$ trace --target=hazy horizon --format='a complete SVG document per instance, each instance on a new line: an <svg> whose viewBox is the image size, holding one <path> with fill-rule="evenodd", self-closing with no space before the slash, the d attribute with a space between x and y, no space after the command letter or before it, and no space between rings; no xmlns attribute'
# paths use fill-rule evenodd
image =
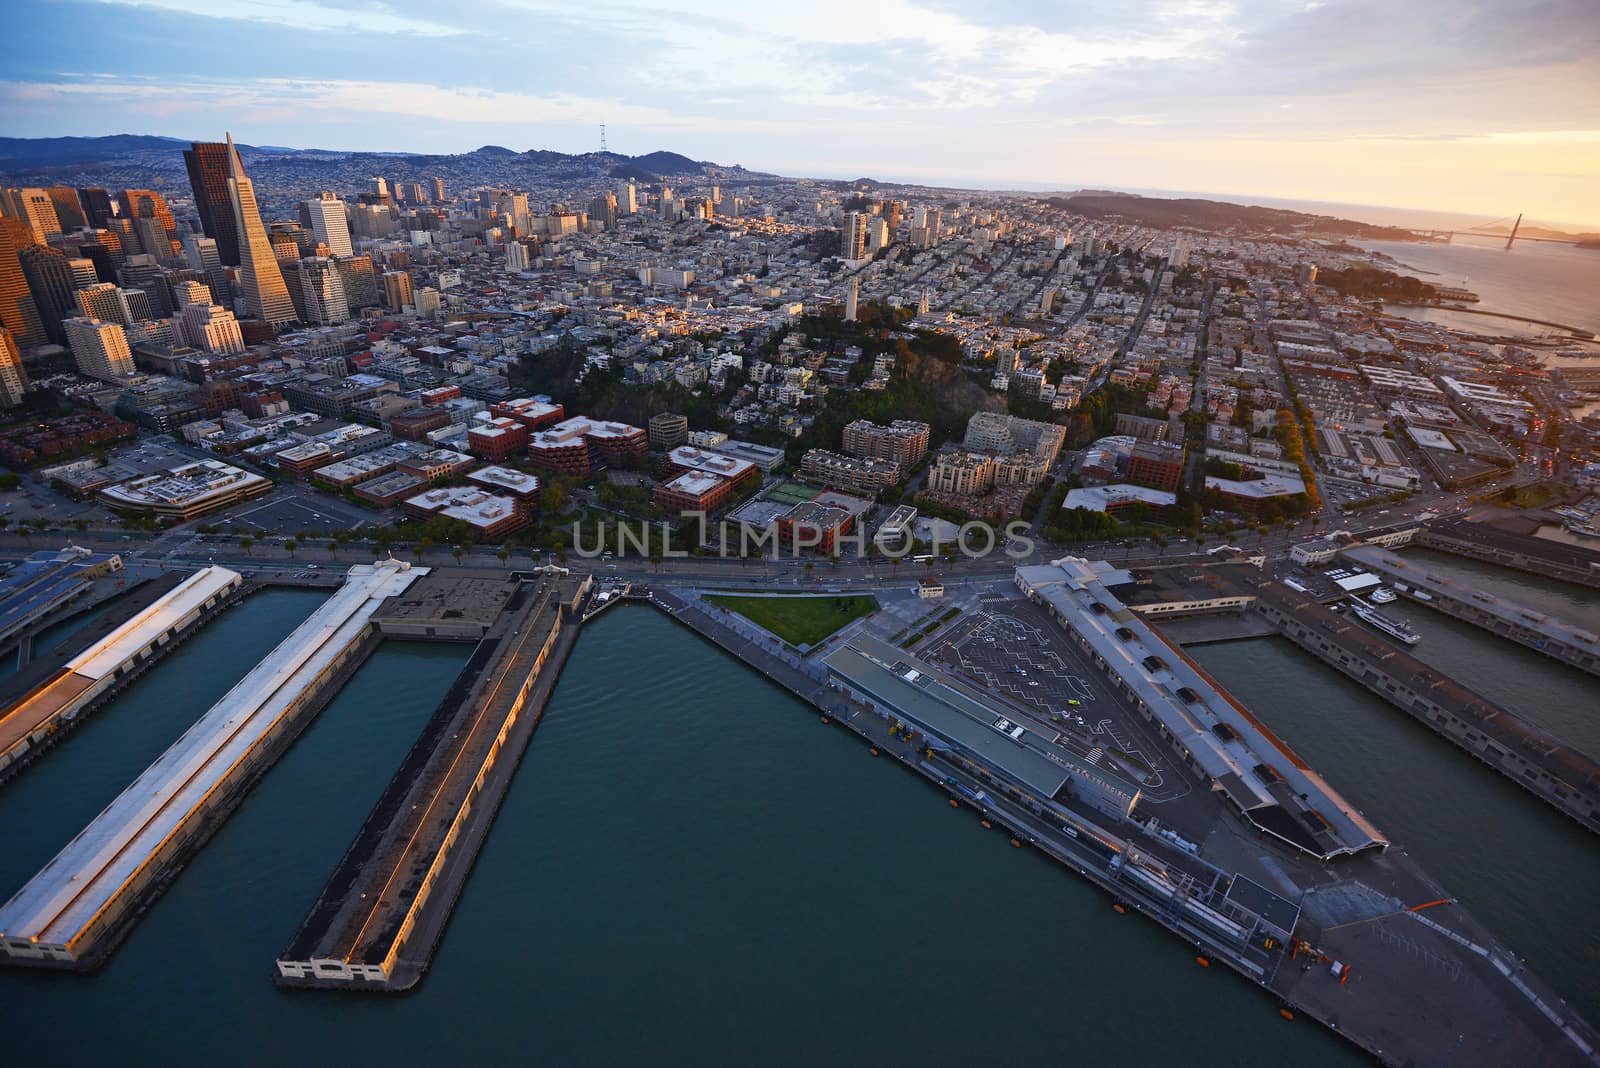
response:
<svg viewBox="0 0 1600 1068"><path fill-rule="evenodd" d="M858 177L977 188L1198 189L1229 196L1438 211L1483 220L1524 214L1542 224L1600 228L1600 8L1588 0L1538 2L1186 0L1056 5L1019 0L893 0L863 5L821 0L803 11L741 7L726 0L671 0L646 6L599 0L578 10L544 0L473 1L444 11L421 0L240 0L223 8L198 0L22 0L9 15L13 41L0 76L1 133L18 136L93 136L132 128L222 130L247 143L376 151L462 152L486 143L593 152L606 123L610 149L632 155L661 148L787 175ZM63 39L62 26L96 26L114 18L119 32Z"/></svg>

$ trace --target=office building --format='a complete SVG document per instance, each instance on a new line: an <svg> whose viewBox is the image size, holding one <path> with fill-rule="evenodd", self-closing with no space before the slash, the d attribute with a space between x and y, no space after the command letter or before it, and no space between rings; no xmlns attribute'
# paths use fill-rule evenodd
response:
<svg viewBox="0 0 1600 1068"><path fill-rule="evenodd" d="M638 206L637 188L633 179L626 179L618 183L618 210L620 214L630 215L638 213Z"/></svg>
<svg viewBox="0 0 1600 1068"><path fill-rule="evenodd" d="M9 216L0 216L0 325L9 331L16 346L25 352L48 341L45 329L19 258L20 251L35 243L33 232L26 222Z"/></svg>
<svg viewBox="0 0 1600 1068"><path fill-rule="evenodd" d="M347 321L351 317L341 275L333 259L317 257L307 257L298 261L296 274L303 296L306 323L318 325L331 325Z"/></svg>
<svg viewBox="0 0 1600 1068"><path fill-rule="evenodd" d="M229 169L228 185L235 226L240 242L240 287L248 315L269 324L274 330L297 323L296 312L271 244L260 217L252 184L246 175L240 157L228 135Z"/></svg>
<svg viewBox="0 0 1600 1068"><path fill-rule="evenodd" d="M446 192L444 178L437 176L432 179L433 197L435 203L443 205L446 200Z"/></svg>
<svg viewBox="0 0 1600 1068"><path fill-rule="evenodd" d="M652 416L648 423L648 435L651 447L663 450L672 449L685 443L688 438L688 420L683 414L663 412Z"/></svg>
<svg viewBox="0 0 1600 1068"><path fill-rule="evenodd" d="M214 354L237 354L245 351L245 345L238 322L233 313L215 303L190 303L183 307L178 316L184 341L191 346Z"/></svg>
<svg viewBox="0 0 1600 1068"><path fill-rule="evenodd" d="M66 344L61 321L77 314L75 295L78 277L70 264L74 262L56 248L35 244L21 249L19 260L46 335L52 343Z"/></svg>
<svg viewBox="0 0 1600 1068"><path fill-rule="evenodd" d="M70 318L64 321L65 334L76 363L81 373L100 380L114 381L132 376L135 370L125 331L119 324L86 318Z"/></svg>
<svg viewBox="0 0 1600 1068"><path fill-rule="evenodd" d="M131 326L136 320L136 311L129 299L128 292L111 283L101 283L75 291L73 295L79 316L107 322L113 322L126 328Z"/></svg>
<svg viewBox="0 0 1600 1068"><path fill-rule="evenodd" d="M617 197L613 194L608 192L597 196L589 202L588 213L591 221L598 223L608 230L614 230L617 224L618 208Z"/></svg>
<svg viewBox="0 0 1600 1068"><path fill-rule="evenodd" d="M332 192L323 191L317 198L304 202L305 215L309 218L311 230L317 240L326 246L332 255L338 257L349 257L353 255L353 250L345 205Z"/></svg>
<svg viewBox="0 0 1600 1068"><path fill-rule="evenodd" d="M401 270L385 271L382 277L386 306L395 311L402 311L414 302L411 277L408 272Z"/></svg>
<svg viewBox="0 0 1600 1068"><path fill-rule="evenodd" d="M20 352L9 330L0 325L0 407L10 408L20 403L26 390L28 382L22 363Z"/></svg>
<svg viewBox="0 0 1600 1068"><path fill-rule="evenodd" d="M189 233L184 240L185 255L191 269L206 273L213 300L231 307L232 297L232 288L221 262L218 244L214 238Z"/></svg>
<svg viewBox="0 0 1600 1068"><path fill-rule="evenodd" d="M25 223L37 243L45 243L50 235L62 233L53 200L45 189L39 188L5 189L0 206L4 207L6 214Z"/></svg>
<svg viewBox="0 0 1600 1068"><path fill-rule="evenodd" d="M521 273L529 269L529 255L527 246L518 240L512 240L507 243L506 250L506 267L508 271Z"/></svg>
<svg viewBox="0 0 1600 1068"><path fill-rule="evenodd" d="M862 419L848 424L843 430L842 447L844 452L854 457L891 460L905 467L914 466L927 454L931 429L928 423L908 420L897 420L887 425L881 425Z"/></svg>
<svg viewBox="0 0 1600 1068"><path fill-rule="evenodd" d="M91 228L105 228L114 214L109 191L103 188L94 187L78 189L80 200Z"/></svg>
<svg viewBox="0 0 1600 1068"><path fill-rule="evenodd" d="M67 186L55 186L46 191L53 204L62 233L70 233L87 227L88 220L81 203L77 189Z"/></svg>
<svg viewBox="0 0 1600 1068"><path fill-rule="evenodd" d="M346 301L353 314L364 308L376 307L380 304L381 296L378 280L370 254L343 259L335 259L334 263L339 272L344 286Z"/></svg>
<svg viewBox="0 0 1600 1068"><path fill-rule="evenodd" d="M1127 469L1127 482L1170 492L1177 490L1182 478L1184 466L1184 451L1182 447L1156 441L1136 440L1130 453Z"/></svg>

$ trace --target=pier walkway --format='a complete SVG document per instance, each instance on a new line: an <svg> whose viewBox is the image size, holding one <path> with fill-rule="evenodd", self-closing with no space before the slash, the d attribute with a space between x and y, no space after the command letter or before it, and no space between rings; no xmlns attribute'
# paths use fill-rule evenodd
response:
<svg viewBox="0 0 1600 1068"><path fill-rule="evenodd" d="M147 768L0 910L0 961L81 969L94 966L102 958L185 857L212 833L235 803L376 644L369 617L385 599L404 590L422 571L396 561L351 567L346 583ZM125 652L120 646L97 653L99 663L118 664Z"/></svg>
<svg viewBox="0 0 1600 1068"><path fill-rule="evenodd" d="M1400 594L1449 615L1593 675L1600 675L1600 636L1562 619L1466 586L1428 571L1425 567L1382 548L1366 546L1345 550L1343 557L1384 578Z"/></svg>

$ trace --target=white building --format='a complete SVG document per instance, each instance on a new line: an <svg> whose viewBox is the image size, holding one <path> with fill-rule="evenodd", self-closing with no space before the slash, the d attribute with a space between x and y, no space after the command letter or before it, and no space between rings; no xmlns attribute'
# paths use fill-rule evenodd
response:
<svg viewBox="0 0 1600 1068"><path fill-rule="evenodd" d="M76 317L62 321L68 342L79 370L87 376L112 381L133 375L135 370L125 331L120 325L99 320Z"/></svg>

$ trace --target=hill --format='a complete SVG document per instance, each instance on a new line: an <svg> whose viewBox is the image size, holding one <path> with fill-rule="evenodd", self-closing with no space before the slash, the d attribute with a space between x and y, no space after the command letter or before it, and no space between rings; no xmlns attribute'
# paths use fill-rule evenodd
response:
<svg viewBox="0 0 1600 1068"><path fill-rule="evenodd" d="M1288 210L1191 198L1173 199L1095 192L1047 198L1047 202L1053 206L1087 216L1158 228L1185 227L1215 231L1232 231L1300 237L1317 235L1392 240L1414 240L1412 232L1401 228L1372 225L1334 217Z"/></svg>

